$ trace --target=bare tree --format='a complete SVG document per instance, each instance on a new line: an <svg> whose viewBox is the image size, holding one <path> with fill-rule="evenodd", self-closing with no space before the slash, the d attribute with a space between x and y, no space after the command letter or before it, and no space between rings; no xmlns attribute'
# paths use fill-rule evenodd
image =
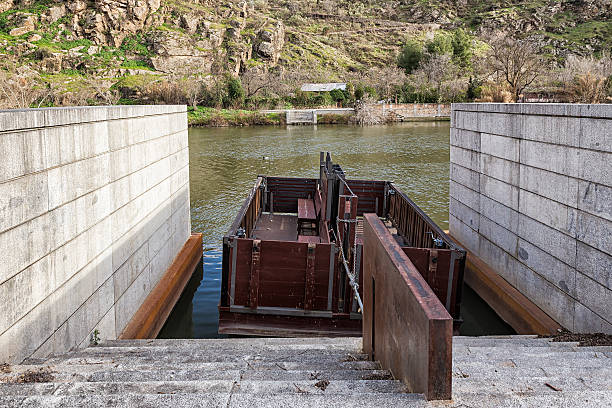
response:
<svg viewBox="0 0 612 408"><path fill-rule="evenodd" d="M254 69L249 69L242 74L241 77L242 84L246 92L246 98L251 98L261 91L263 91L272 88L274 84L278 81L278 77L266 70Z"/></svg>
<svg viewBox="0 0 612 408"><path fill-rule="evenodd" d="M22 109L31 107L32 105L41 106L48 95L47 89L37 81L37 78L24 74L20 75L16 74L12 74L4 70L0 69L0 107L9 109L14 108Z"/></svg>
<svg viewBox="0 0 612 408"><path fill-rule="evenodd" d="M442 95L442 86L445 82L453 80L457 77L458 72L458 68L452 61L452 57L447 54L433 54L424 59L415 73L414 72L413 78L417 86L424 87L428 85L435 88L440 99Z"/></svg>
<svg viewBox="0 0 612 408"><path fill-rule="evenodd" d="M604 54L601 58L597 59L592 56L583 57L572 55L568 57L560 76L566 96L571 102L582 103L603 103L606 99L606 92L612 73L612 59L608 54Z"/></svg>
<svg viewBox="0 0 612 408"><path fill-rule="evenodd" d="M186 100L194 109L205 100L205 83L201 79L195 78L189 78L181 81L181 85L184 91Z"/></svg>
<svg viewBox="0 0 612 408"><path fill-rule="evenodd" d="M387 100L392 98L395 88L402 85L406 80L406 75L404 70L393 65L382 67L383 68L376 67L369 70L367 74L367 78L364 78L364 82L368 83L373 83L382 97Z"/></svg>
<svg viewBox="0 0 612 408"><path fill-rule="evenodd" d="M544 68L542 59L539 53L538 47L532 42L527 39L516 39L504 34L497 34L492 36L489 40L490 49L486 58L487 65L491 72L499 79L507 83L515 101L517 101L524 90L535 81L542 72Z"/></svg>

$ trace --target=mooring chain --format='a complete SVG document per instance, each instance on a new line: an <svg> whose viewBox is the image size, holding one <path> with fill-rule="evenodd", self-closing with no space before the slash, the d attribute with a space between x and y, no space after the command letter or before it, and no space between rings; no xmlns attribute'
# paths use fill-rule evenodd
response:
<svg viewBox="0 0 612 408"><path fill-rule="evenodd" d="M355 294L355 298L359 305L361 311L363 314L363 303L358 291L359 285L356 279L356 275L350 271L346 257L343 250L343 247L340 243L340 252L345 270L349 279L349 283L353 289ZM357 243L355 238L354 241L353 267L353 272L356 267L356 253ZM336 219L341 222L345 222L349 223L352 222L356 223L358 219L340 219ZM337 240L340 237L336 237Z"/></svg>

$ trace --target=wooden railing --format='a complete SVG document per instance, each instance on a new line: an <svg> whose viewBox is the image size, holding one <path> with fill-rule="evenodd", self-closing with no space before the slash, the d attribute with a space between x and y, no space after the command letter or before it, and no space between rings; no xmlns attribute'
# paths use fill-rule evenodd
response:
<svg viewBox="0 0 612 408"><path fill-rule="evenodd" d="M238 233L238 230L242 228L244 232L244 237L249 237L262 210L262 202L263 194L261 188L263 177L258 177L246 200L244 202L228 232L227 236L243 235Z"/></svg>
<svg viewBox="0 0 612 408"><path fill-rule="evenodd" d="M451 249L460 250L465 254L464 250L456 245L427 215L405 194L392 183L390 183L388 201L389 201L388 218L397 229L398 233L411 241L406 243L407 246L422 248L426 248ZM439 240L440 245L436 245L436 240Z"/></svg>

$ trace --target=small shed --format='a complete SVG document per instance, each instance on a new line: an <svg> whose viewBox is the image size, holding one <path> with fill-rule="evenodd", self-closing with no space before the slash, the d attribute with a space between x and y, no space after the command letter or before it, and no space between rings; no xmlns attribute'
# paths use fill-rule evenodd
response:
<svg viewBox="0 0 612 408"><path fill-rule="evenodd" d="M302 85L301 91L306 92L330 92L337 89L342 91L346 90L347 83L307 83Z"/></svg>

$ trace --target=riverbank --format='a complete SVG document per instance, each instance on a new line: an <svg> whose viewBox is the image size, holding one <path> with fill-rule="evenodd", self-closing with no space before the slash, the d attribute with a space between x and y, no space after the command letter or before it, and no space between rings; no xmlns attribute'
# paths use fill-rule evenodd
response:
<svg viewBox="0 0 612 408"><path fill-rule="evenodd" d="M353 109L333 109L329 108L315 109L258 111L239 109L220 109L205 107L188 107L188 113L189 127L236 127L269 125L306 124L327 124L346 125L359 123ZM375 114L377 120L372 123L388 124L406 122L450 121L450 116L446 116L446 112L434 111L425 104L418 109L413 107L419 105L411 105L409 113L400 105L385 105L383 110L380 105L373 105L373 111L382 110ZM287 116L290 111L294 113L289 120ZM316 120L311 116L316 112ZM300 119L305 114L309 117Z"/></svg>
<svg viewBox="0 0 612 408"><path fill-rule="evenodd" d="M265 113L257 111L253 111L236 109L219 109L203 107L191 108L188 108L188 122L190 127L218 127L241 126L266 125L283 125L285 122L285 115L281 113Z"/></svg>
<svg viewBox="0 0 612 408"><path fill-rule="evenodd" d="M190 127L233 127L250 126L273 125L283 125L287 124L286 117L286 111L255 111L239 109L219 109L204 107L190 108L188 110L188 119ZM318 124L350 124L350 120L353 115L329 113L318 115Z"/></svg>

